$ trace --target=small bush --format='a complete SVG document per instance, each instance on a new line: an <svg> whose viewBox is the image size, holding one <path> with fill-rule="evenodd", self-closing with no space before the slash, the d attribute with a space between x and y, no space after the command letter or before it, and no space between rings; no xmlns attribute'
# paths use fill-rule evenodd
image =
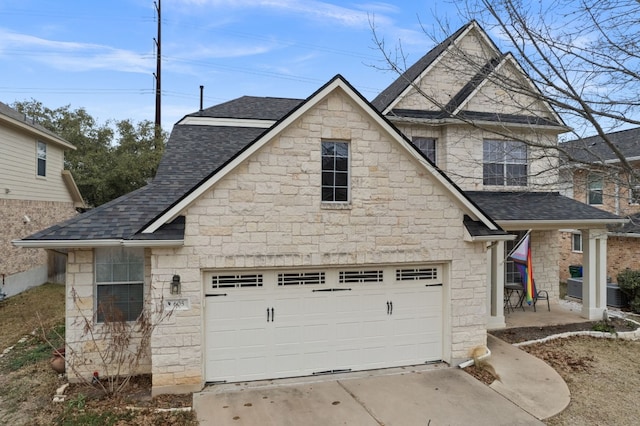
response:
<svg viewBox="0 0 640 426"><path fill-rule="evenodd" d="M628 297L630 306L633 312L640 313L640 270L633 270L628 268L619 273L617 277L618 285L623 293L625 293Z"/></svg>

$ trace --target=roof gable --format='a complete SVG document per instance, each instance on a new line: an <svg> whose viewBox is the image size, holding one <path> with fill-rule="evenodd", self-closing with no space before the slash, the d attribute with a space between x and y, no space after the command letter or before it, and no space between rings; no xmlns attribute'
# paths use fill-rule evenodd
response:
<svg viewBox="0 0 640 426"><path fill-rule="evenodd" d="M162 225L171 221L177 217L189 206L224 177L277 135L334 91L341 90L355 103L361 108L396 141L403 146L406 152L413 156L426 167L441 185L445 187L457 202L467 212L480 220L490 229L500 229L497 225L468 199L458 187L425 157L385 118L358 92L341 76L339 74L321 88L267 131L227 161L224 166L204 179L187 194L142 230L142 233L153 233Z"/></svg>
<svg viewBox="0 0 640 426"><path fill-rule="evenodd" d="M465 120L481 119L519 124L539 124L564 128L564 123L551 106L540 97L541 93L512 55L502 53L479 25L473 21L461 28L413 65L377 97L372 103L384 114L397 117L435 119L459 118ZM517 82L513 90L508 90L499 82L505 75L508 79L506 85L511 81ZM518 85L527 89L518 90Z"/></svg>

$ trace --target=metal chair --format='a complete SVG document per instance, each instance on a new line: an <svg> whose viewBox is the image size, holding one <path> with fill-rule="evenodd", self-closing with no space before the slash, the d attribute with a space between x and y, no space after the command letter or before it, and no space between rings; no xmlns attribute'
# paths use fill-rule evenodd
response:
<svg viewBox="0 0 640 426"><path fill-rule="evenodd" d="M545 290L538 290L533 300L533 304L534 312L536 312L536 304L538 300L545 300L547 301L548 311L550 311L550 305L548 292Z"/></svg>

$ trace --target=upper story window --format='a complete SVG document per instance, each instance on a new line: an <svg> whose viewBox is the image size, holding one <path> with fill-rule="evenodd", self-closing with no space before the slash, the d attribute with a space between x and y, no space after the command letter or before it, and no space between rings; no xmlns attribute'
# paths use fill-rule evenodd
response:
<svg viewBox="0 0 640 426"><path fill-rule="evenodd" d="M483 185L506 186L527 186L528 165L527 154L527 147L525 143L516 141L488 140L484 140L483 149Z"/></svg>
<svg viewBox="0 0 640 426"><path fill-rule="evenodd" d="M580 232L577 232L572 234L572 251L575 252L582 252L582 236Z"/></svg>
<svg viewBox="0 0 640 426"><path fill-rule="evenodd" d="M347 142L327 141L322 141L322 202L349 202L349 145Z"/></svg>
<svg viewBox="0 0 640 426"><path fill-rule="evenodd" d="M599 205L603 204L603 176L596 174L590 174L588 177L588 191L587 198L588 204L595 205Z"/></svg>
<svg viewBox="0 0 640 426"><path fill-rule="evenodd" d="M412 140L413 144L430 160L435 164L436 162L436 138L414 137Z"/></svg>
<svg viewBox="0 0 640 426"><path fill-rule="evenodd" d="M135 321L142 312L144 299L143 293L144 283L144 251L140 248L104 247L95 249L96 312L97 311L97 322L114 321Z"/></svg>
<svg viewBox="0 0 640 426"><path fill-rule="evenodd" d="M640 184L639 180L633 177L629 179L629 204L640 204Z"/></svg>
<svg viewBox="0 0 640 426"><path fill-rule="evenodd" d="M46 143L39 141L37 143L37 176L46 177L46 167L47 147Z"/></svg>

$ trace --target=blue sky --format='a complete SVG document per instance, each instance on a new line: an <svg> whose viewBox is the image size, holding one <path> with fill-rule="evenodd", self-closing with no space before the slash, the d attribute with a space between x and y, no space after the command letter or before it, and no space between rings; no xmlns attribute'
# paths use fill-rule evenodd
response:
<svg viewBox="0 0 640 426"><path fill-rule="evenodd" d="M378 35L384 38L390 49L400 39L405 54L412 63L433 47L433 42L424 32L421 25L431 34L439 28L436 18L448 21L452 31L465 23L449 1L388 1L250 0L162 0L162 124L167 131L176 121L199 108L199 86L204 85L204 107L245 95L305 98L336 74L343 74L367 99L372 99L396 77L393 73L380 71L382 56L373 43L370 20L374 20ZM156 18L153 0L74 1L70 0L1 0L0 5L0 101L8 104L33 98L52 108L69 105L74 109L84 107L100 124L109 119L154 120L154 90Z"/></svg>

